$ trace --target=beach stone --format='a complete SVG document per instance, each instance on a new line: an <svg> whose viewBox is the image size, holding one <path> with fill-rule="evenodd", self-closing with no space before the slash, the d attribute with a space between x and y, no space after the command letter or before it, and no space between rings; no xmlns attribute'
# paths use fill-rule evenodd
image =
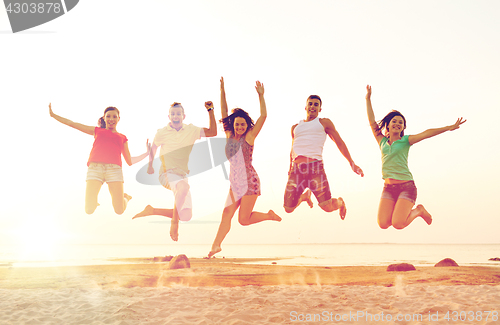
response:
<svg viewBox="0 0 500 325"><path fill-rule="evenodd" d="M186 255L183 254L175 256L173 259L172 258L169 264L169 269L173 269L190 268L190 264L189 260Z"/></svg>
<svg viewBox="0 0 500 325"><path fill-rule="evenodd" d="M460 266L452 259L450 258L446 258L442 260L434 265L436 267L456 267Z"/></svg>
<svg viewBox="0 0 500 325"><path fill-rule="evenodd" d="M406 263L400 263L398 264L392 264L388 266L387 270L388 272L395 271L412 271L416 270L414 266L412 264Z"/></svg>
<svg viewBox="0 0 500 325"><path fill-rule="evenodd" d="M496 258L491 258L488 260L493 261L500 261L500 258L498 257L494 257Z"/></svg>
<svg viewBox="0 0 500 325"><path fill-rule="evenodd" d="M167 256L166 256L162 258L162 262L168 262L172 260L173 258L173 256L171 255Z"/></svg>

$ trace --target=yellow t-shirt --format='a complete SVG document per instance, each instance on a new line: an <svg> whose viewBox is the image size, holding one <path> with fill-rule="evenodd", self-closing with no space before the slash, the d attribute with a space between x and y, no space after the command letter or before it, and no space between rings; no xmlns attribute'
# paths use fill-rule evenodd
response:
<svg viewBox="0 0 500 325"><path fill-rule="evenodd" d="M178 131L169 125L157 131L154 140L154 144L159 147L161 146L160 151L160 158L162 162L162 166L160 170L160 174L164 173L167 170L177 168L181 169L187 174L189 173L188 166L189 157L194 143L197 140L201 138L202 128L195 126L192 124L183 124L182 128Z"/></svg>

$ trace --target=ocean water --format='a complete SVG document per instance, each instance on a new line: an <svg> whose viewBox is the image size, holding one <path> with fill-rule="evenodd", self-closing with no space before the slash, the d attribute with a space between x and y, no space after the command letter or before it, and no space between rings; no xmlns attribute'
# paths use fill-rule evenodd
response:
<svg viewBox="0 0 500 325"><path fill-rule="evenodd" d="M500 257L500 244L396 244L392 243L358 244L353 244L313 244L233 245L229 244L223 246L223 251L217 254L217 258L266 258L271 260L247 262L252 263L269 264L274 261L281 265L338 266L346 266L357 265L361 266L378 265L385 265L404 262L419 266L432 265L447 257L454 259L460 265L500 266L500 262L488 261L494 257ZM149 258L160 256L185 254L190 258L200 258L207 255L211 245L181 245L172 244L168 245L69 245L53 247L49 250L39 251L28 251L24 248L15 246L0 245L0 267L40 267L74 265L94 265L131 263L119 259L132 258Z"/></svg>

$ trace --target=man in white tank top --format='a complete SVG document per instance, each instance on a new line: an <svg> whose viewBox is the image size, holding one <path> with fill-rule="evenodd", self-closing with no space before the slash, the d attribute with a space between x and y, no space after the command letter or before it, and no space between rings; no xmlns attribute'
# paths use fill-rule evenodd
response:
<svg viewBox="0 0 500 325"><path fill-rule="evenodd" d="M312 209L313 204L311 200L311 192L314 193L320 207L327 212L338 210L342 221L345 217L346 213L346 207L345 203L341 197L337 199L331 198L330 190L324 169L322 155L323 148L327 135L333 140L342 154L348 161L353 171L357 174L363 176L363 171L354 163L344 142L336 130L331 120L327 118L318 118L322 102L320 97L316 95L310 95L305 108L307 114L305 119L294 125L291 130L292 138L292 150L290 156L290 164L289 177L284 197L284 208L287 213L292 213L301 202L306 201Z"/></svg>

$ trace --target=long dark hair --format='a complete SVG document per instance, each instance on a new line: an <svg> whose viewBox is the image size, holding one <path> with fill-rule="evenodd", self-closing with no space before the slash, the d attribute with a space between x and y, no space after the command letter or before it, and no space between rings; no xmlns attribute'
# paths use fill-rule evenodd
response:
<svg viewBox="0 0 500 325"><path fill-rule="evenodd" d="M219 121L223 123L224 132L231 131L232 135L234 135L235 134L234 129L234 122L237 117L239 117L244 118L247 124L247 128L244 134L242 135L246 135L247 132L252 128L253 128L254 124L253 120L251 119L247 112L240 108L236 108L232 110L232 114L231 114L224 118Z"/></svg>
<svg viewBox="0 0 500 325"><path fill-rule="evenodd" d="M404 116L398 111L397 110L393 110L387 114L382 120L378 122L378 130L376 131L381 131L385 128L386 133L384 136L388 135L389 132L388 127L391 120L396 116L401 116L404 122L404 127L406 127L406 120ZM404 135L404 129L403 129L400 134L401 137L405 136Z"/></svg>
<svg viewBox="0 0 500 325"><path fill-rule="evenodd" d="M98 122L98 126L101 128L106 128L106 124L104 118L107 112L112 110L116 110L119 117L120 113L119 111L116 107L112 107L110 106L105 109L103 116L99 118Z"/></svg>

